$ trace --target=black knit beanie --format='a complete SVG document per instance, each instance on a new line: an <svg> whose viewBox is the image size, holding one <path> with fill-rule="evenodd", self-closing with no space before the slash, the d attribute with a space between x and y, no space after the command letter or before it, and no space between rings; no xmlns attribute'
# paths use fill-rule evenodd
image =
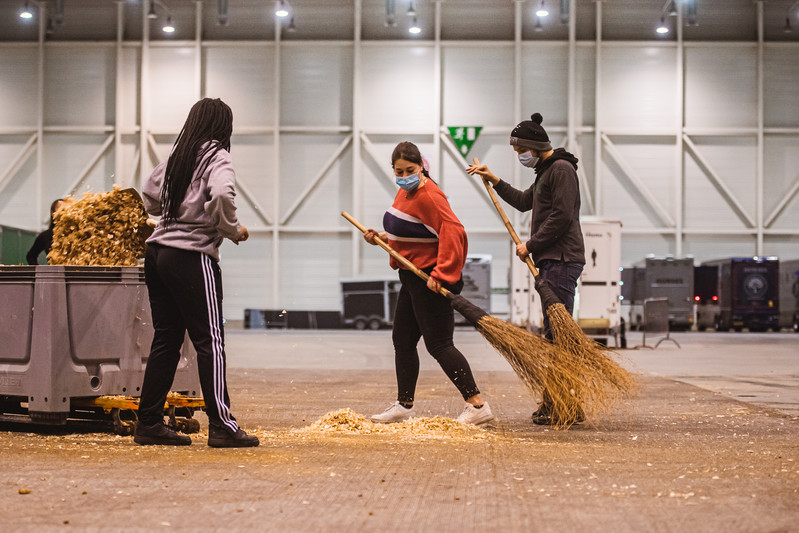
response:
<svg viewBox="0 0 799 533"><path fill-rule="evenodd" d="M531 121L522 121L512 130L510 138L510 145L514 145L534 150L540 152L545 152L552 149L548 135L541 125L543 118L540 113L534 113L531 117Z"/></svg>

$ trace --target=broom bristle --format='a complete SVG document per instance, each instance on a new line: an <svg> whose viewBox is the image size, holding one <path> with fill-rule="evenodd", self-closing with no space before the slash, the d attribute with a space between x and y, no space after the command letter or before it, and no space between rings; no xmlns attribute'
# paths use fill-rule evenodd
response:
<svg viewBox="0 0 799 533"><path fill-rule="evenodd" d="M559 303L546 308L556 346L560 347L566 353L584 369L581 378L574 385L575 394L586 410L593 413L611 406L614 401L635 391L637 386L634 376L609 356L610 350L588 337L576 323L563 305Z"/></svg>
<svg viewBox="0 0 799 533"><path fill-rule="evenodd" d="M552 403L552 419L555 427L567 427L574 423L582 413L582 409L578 394L586 388L582 382L584 372L579 362L562 348L549 342L545 339L489 315L482 316L475 326L483 336L508 362L529 390L535 394L541 394L546 391Z"/></svg>

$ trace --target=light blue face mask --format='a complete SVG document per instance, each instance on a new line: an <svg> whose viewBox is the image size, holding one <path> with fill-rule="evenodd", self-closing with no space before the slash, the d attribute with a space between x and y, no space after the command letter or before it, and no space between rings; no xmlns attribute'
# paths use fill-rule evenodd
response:
<svg viewBox="0 0 799 533"><path fill-rule="evenodd" d="M535 167L540 158L533 156L531 152L524 152L517 155L521 164L526 167L531 168Z"/></svg>
<svg viewBox="0 0 799 533"><path fill-rule="evenodd" d="M419 173L418 173L405 177L397 177L396 180L397 185L406 191L411 191L419 185L420 181Z"/></svg>

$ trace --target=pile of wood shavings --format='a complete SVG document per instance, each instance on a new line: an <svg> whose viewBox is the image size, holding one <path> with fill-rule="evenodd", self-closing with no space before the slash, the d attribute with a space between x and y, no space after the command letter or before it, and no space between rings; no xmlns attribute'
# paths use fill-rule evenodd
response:
<svg viewBox="0 0 799 533"><path fill-rule="evenodd" d="M326 414L309 426L293 431L297 434L312 437L321 437L344 434L351 435L365 435L372 434L389 435L404 438L441 438L472 440L480 440L489 438L491 434L476 426L461 423L449 418L438 416L413 418L399 423L383 424L374 423L360 414L346 408Z"/></svg>
<svg viewBox="0 0 799 533"><path fill-rule="evenodd" d="M105 266L136 266L138 258L143 257L146 237L151 233L147 224L147 217L141 199L135 191L114 186L113 190L100 193L86 193L80 201L68 196L53 216L54 226L52 247L47 256L50 265Z"/></svg>

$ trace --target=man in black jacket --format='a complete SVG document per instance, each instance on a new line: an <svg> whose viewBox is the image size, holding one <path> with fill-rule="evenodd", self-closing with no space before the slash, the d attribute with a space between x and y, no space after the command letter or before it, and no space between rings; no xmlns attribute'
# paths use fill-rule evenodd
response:
<svg viewBox="0 0 799 533"><path fill-rule="evenodd" d="M477 174L492 184L500 197L521 212L532 210L531 236L528 240L517 245L515 254L522 260L530 254L539 271L539 280L548 282L569 313L573 312L576 285L585 264L585 252L582 232L579 219L581 201L577 173L577 158L562 148L553 150L548 135L541 125L543 118L539 113L534 113L530 120L519 123L511 132L510 143L517 155L521 164L534 170L536 178L532 186L524 191L519 190L494 175L485 164L480 164L476 157L467 170L470 175ZM533 415L533 421L540 424L551 423L548 397L545 391L541 406ZM547 314L544 308L544 331L547 338L552 340L552 334Z"/></svg>

